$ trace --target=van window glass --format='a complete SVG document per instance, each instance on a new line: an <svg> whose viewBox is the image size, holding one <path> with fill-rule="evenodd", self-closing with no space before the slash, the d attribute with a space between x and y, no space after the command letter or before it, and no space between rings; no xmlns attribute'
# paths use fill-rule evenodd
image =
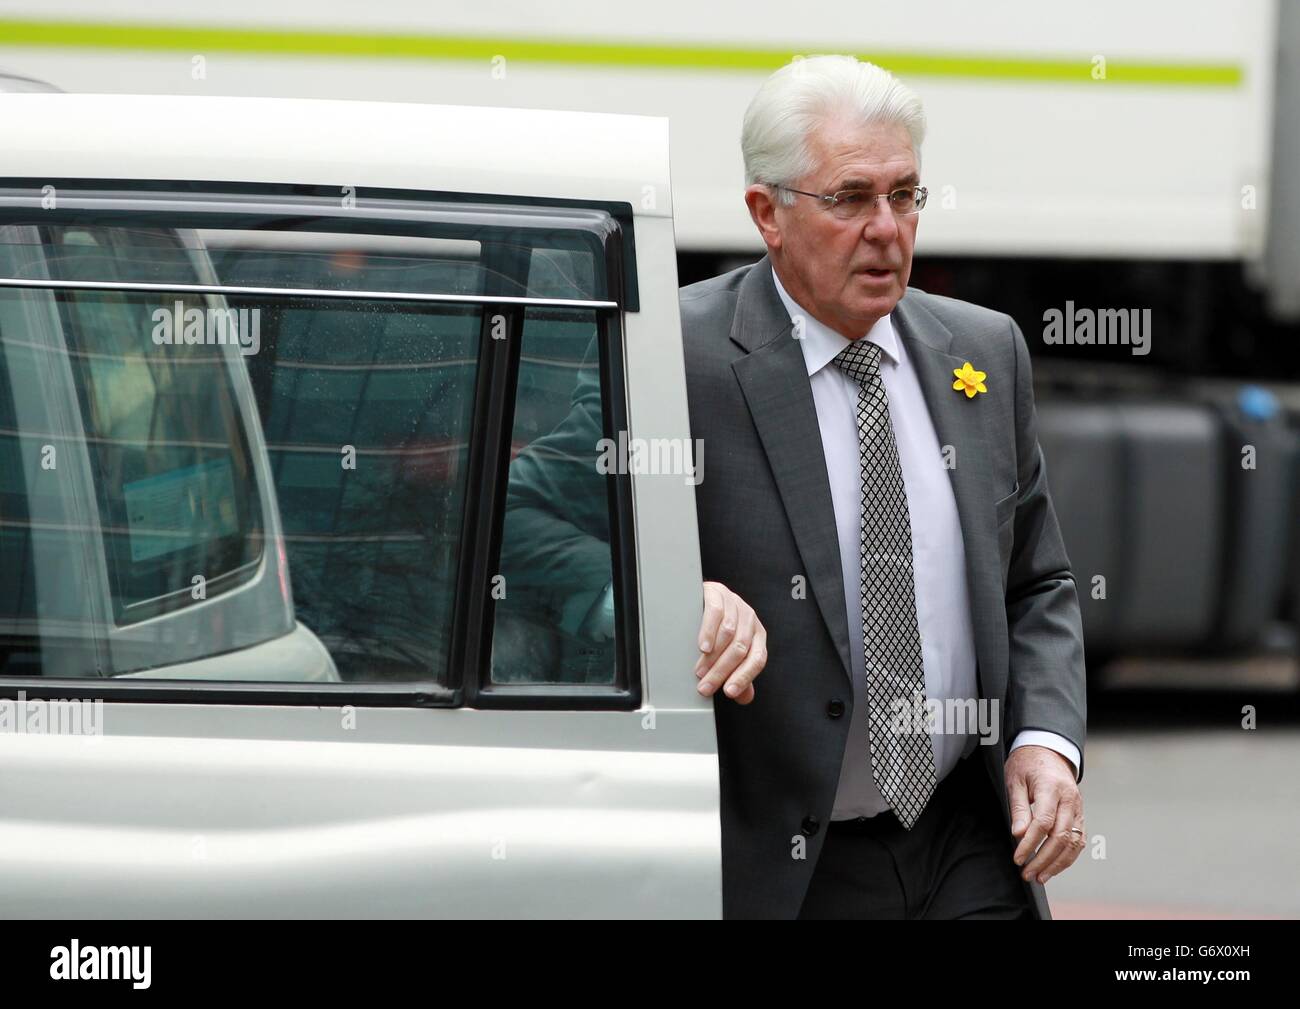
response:
<svg viewBox="0 0 1300 1009"><path fill-rule="evenodd" d="M604 686L619 703L627 702L613 529L626 520L625 477L597 469L598 442L613 415L602 382L618 316L608 292L625 284L602 251L618 232L601 210L392 199L343 212L324 196L222 192L108 190L61 186L57 211L28 209L29 197L0 191L0 327L0 561L8 575L0 592L0 676L88 677L418 688L424 703L455 703L459 687L581 687ZM499 549L505 594L477 609L484 560Z"/></svg>
<svg viewBox="0 0 1300 1009"><path fill-rule="evenodd" d="M610 497L614 475L600 472L597 463L603 431L597 319L591 310L529 308L525 314L515 409L500 565L504 594L495 602L491 678L494 683L539 683L614 684L616 674L616 610L610 532Z"/></svg>

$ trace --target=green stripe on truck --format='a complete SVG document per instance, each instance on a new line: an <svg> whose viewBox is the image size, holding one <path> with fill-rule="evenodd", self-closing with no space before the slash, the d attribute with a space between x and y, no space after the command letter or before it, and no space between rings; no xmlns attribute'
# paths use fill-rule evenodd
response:
<svg viewBox="0 0 1300 1009"><path fill-rule="evenodd" d="M412 60L490 61L499 55L509 60L565 65L590 65L710 71L771 71L799 54L783 49L620 42L450 34L391 34L344 31L255 29L170 24L0 19L0 47L27 47L186 52L196 54L219 52L263 55ZM857 54L902 76L925 76L990 80L1231 88L1242 84L1242 67L1228 62L1146 62L1122 58L1106 59L1105 81L1093 80L1093 54L1071 58L880 51ZM824 52L843 52L843 45L830 45Z"/></svg>

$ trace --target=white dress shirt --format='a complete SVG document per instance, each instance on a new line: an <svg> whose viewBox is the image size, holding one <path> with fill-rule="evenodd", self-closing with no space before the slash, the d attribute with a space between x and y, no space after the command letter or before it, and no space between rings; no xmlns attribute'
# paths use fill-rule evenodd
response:
<svg viewBox="0 0 1300 1009"><path fill-rule="evenodd" d="M978 698L974 633L966 578L964 542L949 474L943 463L939 441L916 372L887 315L863 337L881 346L880 368L899 455L910 520L916 605L927 698L940 701ZM791 318L804 318L801 343L817 414L835 514L848 619L854 712L831 819L871 816L890 808L872 778L867 729L866 679L860 591L861 482L857 412L858 384L832 362L852 342L813 317L789 296L773 268L776 288ZM931 736L937 779L941 780L978 745L978 735L934 732ZM1054 749L1072 763L1077 778L1080 754L1074 744L1058 734L1042 730L1022 730L1010 748L1034 744Z"/></svg>

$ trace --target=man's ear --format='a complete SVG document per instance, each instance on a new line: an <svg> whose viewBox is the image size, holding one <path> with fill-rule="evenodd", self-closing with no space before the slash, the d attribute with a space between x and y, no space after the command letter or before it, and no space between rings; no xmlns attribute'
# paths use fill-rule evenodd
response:
<svg viewBox="0 0 1300 1009"><path fill-rule="evenodd" d="M753 184L745 190L744 198L752 218L762 238L769 250L781 249L781 240L780 229L776 219L776 209L772 192L765 184Z"/></svg>

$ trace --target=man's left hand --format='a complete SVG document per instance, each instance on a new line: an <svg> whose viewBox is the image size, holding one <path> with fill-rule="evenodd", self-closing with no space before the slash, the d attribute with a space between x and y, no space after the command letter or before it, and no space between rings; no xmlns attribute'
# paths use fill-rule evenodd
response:
<svg viewBox="0 0 1300 1009"><path fill-rule="evenodd" d="M1063 871L1073 863L1086 845L1082 800L1070 762L1054 750L1039 745L1024 745L1013 750L1004 766L1013 834L1020 842L1013 856L1025 880L1036 879L1042 882Z"/></svg>

